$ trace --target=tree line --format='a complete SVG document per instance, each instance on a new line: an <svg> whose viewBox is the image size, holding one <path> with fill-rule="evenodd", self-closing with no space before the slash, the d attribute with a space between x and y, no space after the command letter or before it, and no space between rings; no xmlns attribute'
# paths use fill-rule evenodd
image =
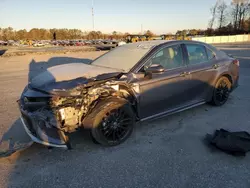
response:
<svg viewBox="0 0 250 188"><path fill-rule="evenodd" d="M78 29L52 29L34 28L28 31L26 29L16 30L10 27L6 28L0 28L0 40L50 40L54 39L55 36L57 40L74 39L89 39L87 40L96 39L111 39L109 38L115 39L119 39L130 33L122 33L114 31L112 34L107 34L103 33L100 31L95 31L85 32Z"/></svg>
<svg viewBox="0 0 250 188"><path fill-rule="evenodd" d="M209 21L207 29L201 29L181 30L177 31L175 35L178 36L185 36L183 37L190 36L217 36L226 35L245 34L249 34L250 32L250 4L249 0L232 0L230 4L228 4L223 0L217 0L215 4L211 7L210 11L211 15L211 19Z"/></svg>
<svg viewBox="0 0 250 188"><path fill-rule="evenodd" d="M214 6L212 6L210 10L211 14L211 18L209 22L209 26L207 30L207 35L226 35L250 33L250 4L249 0L232 0L230 4L228 4L223 0L217 0L217 1Z"/></svg>
<svg viewBox="0 0 250 188"><path fill-rule="evenodd" d="M82 31L78 29L52 29L34 28L28 31L26 29L16 30L10 27L6 28L0 28L0 40L5 40L3 41L12 40L52 40L55 38L58 40L63 40L70 39L68 40L77 39L86 39L90 40L95 39L120 39L124 38L129 35L131 34L127 32L125 33L114 31L110 34L103 33L100 31L89 31L91 32ZM148 30L143 34L150 36L155 36L155 34L149 30Z"/></svg>

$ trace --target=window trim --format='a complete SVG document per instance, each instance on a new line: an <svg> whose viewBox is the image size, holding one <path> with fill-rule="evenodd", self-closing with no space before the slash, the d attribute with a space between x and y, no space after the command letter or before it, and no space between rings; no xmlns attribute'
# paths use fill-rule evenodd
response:
<svg viewBox="0 0 250 188"><path fill-rule="evenodd" d="M188 66L193 66L207 63L211 61L211 60L208 59L207 48L205 45L196 43L184 43L184 46L186 54L184 55L186 55L186 59ZM188 54L187 45L194 45L203 46L204 47L207 59L207 61L203 61L199 63L194 64L190 64L189 58ZM210 48L209 49L214 53Z"/></svg>
<svg viewBox="0 0 250 188"><path fill-rule="evenodd" d="M212 59L208 59L208 61L210 61L216 59L217 59L217 54L210 48L206 46L205 45L207 56L208 58L208 50L209 50L214 54L214 58Z"/></svg>
<svg viewBox="0 0 250 188"><path fill-rule="evenodd" d="M135 73L139 73L142 68L148 63L150 59L158 53L165 48L172 47L170 46L175 46L179 45L181 49L182 54L182 58L184 66L179 67L170 69L165 69L165 66L164 68L164 72L166 72L179 69L185 67L187 67L188 63L187 65L187 61L185 57L185 52L183 44L184 45L183 43L176 43L174 44L169 44L165 45L158 49L149 56L146 61L142 63L135 72Z"/></svg>

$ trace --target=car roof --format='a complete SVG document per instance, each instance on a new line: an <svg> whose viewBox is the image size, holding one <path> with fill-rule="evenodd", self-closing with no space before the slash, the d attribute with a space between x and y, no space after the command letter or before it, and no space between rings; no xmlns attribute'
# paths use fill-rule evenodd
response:
<svg viewBox="0 0 250 188"><path fill-rule="evenodd" d="M182 43L189 44L198 44L203 45L207 47L216 52L220 51L214 46L210 44L203 42L192 40L167 40L169 41L163 40L155 40L153 41L149 41L133 43L134 44L141 44L142 47L147 45L153 47L155 47L166 44L178 44Z"/></svg>
<svg viewBox="0 0 250 188"><path fill-rule="evenodd" d="M183 40L166 40L168 41L164 40L152 40L150 41L140 41L135 43L131 43L124 45L123 46L127 49L143 49L143 50L147 49L151 49L158 46L165 44L169 44L182 43L186 43L199 44L209 46L211 46L207 44L202 42L197 41Z"/></svg>
<svg viewBox="0 0 250 188"><path fill-rule="evenodd" d="M150 41L142 41L134 43L131 43L124 45L125 48L130 49L149 49L153 47L157 46L164 43L168 43L171 41L159 40L154 40Z"/></svg>

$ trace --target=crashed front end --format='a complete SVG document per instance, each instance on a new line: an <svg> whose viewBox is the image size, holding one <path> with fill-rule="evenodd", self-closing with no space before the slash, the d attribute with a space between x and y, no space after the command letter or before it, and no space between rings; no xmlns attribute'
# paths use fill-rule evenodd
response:
<svg viewBox="0 0 250 188"><path fill-rule="evenodd" d="M68 90L55 90L52 92L46 92L27 86L23 92L18 102L21 113L21 119L26 131L33 141L48 146L66 148L70 148L70 143L69 145L67 134L75 131L79 128L83 126L83 120L88 115L98 102L104 98L120 95L115 81L110 81L102 81L92 82L88 84L83 84Z"/></svg>

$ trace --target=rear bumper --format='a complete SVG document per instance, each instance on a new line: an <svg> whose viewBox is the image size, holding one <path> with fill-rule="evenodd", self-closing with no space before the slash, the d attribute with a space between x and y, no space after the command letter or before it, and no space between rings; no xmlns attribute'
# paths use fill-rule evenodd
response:
<svg viewBox="0 0 250 188"><path fill-rule="evenodd" d="M230 91L234 91L239 85L239 77L238 75L232 87L232 90Z"/></svg>
<svg viewBox="0 0 250 188"><path fill-rule="evenodd" d="M26 112L28 111L23 110L21 104L20 106L20 102L18 102L19 104L19 108L21 113L21 117L20 117L24 128L26 132L34 142L47 146L63 148L68 148L64 140L65 140L65 137L64 132L61 131L56 128L47 128L47 127L43 125L45 124L39 125L38 120L31 115L33 114Z"/></svg>

